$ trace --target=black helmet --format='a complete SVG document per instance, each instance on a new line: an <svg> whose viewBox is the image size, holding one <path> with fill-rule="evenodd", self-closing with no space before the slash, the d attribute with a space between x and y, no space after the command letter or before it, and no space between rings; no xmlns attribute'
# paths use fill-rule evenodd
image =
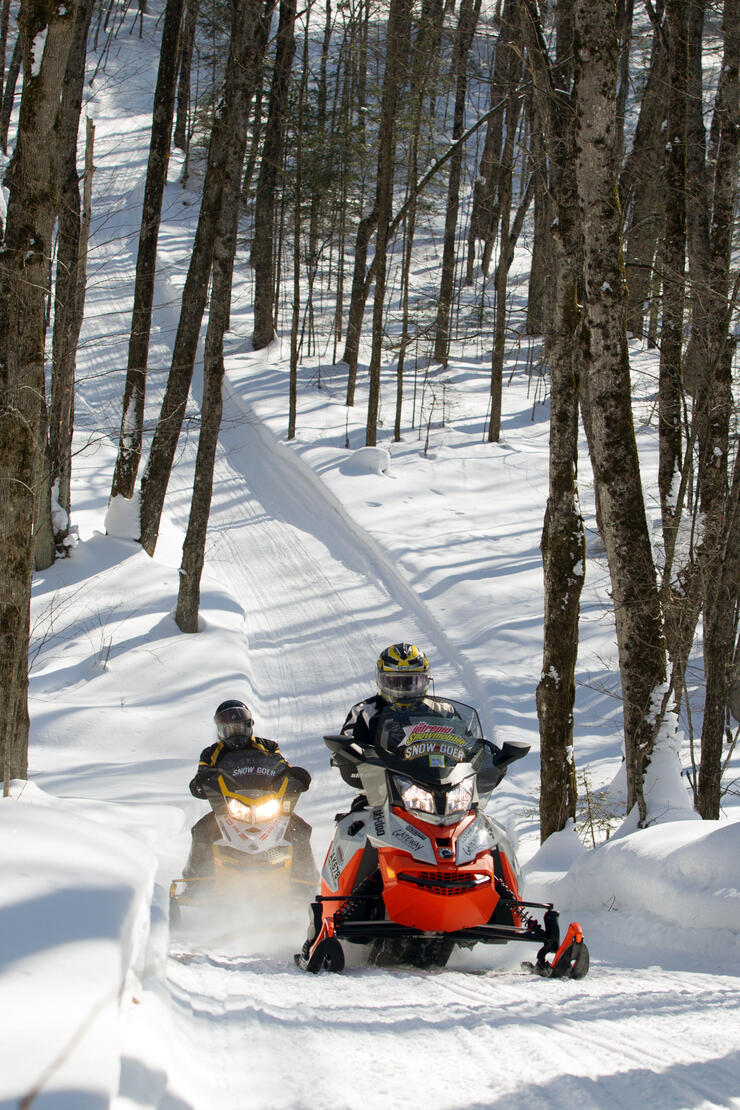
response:
<svg viewBox="0 0 740 1110"><path fill-rule="evenodd" d="M430 682L429 665L426 655L416 645L405 643L390 645L381 653L376 665L376 678L378 691L381 696L392 702L405 703L425 697Z"/></svg>
<svg viewBox="0 0 740 1110"><path fill-rule="evenodd" d="M221 703L216 710L214 716L218 737L229 747L237 748L243 746L245 741L252 740L254 723L250 709L241 700L231 699Z"/></svg>

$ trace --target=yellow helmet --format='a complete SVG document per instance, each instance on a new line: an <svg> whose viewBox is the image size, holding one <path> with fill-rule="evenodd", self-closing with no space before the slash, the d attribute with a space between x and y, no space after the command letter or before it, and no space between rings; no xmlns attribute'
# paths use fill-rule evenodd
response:
<svg viewBox="0 0 740 1110"><path fill-rule="evenodd" d="M399 643L387 647L379 656L376 667L376 681L379 694L388 700L395 702L407 702L425 697L430 681L428 657L414 644Z"/></svg>

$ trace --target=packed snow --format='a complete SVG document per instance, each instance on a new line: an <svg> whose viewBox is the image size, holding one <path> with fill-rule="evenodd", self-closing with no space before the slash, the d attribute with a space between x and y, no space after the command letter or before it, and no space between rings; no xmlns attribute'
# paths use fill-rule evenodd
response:
<svg viewBox="0 0 740 1110"><path fill-rule="evenodd" d="M605 559L596 532L585 444L579 477L589 539L582 612L574 759L592 810L539 848L536 689L541 667L542 581L539 541L547 493L548 411L545 382L511 351L501 443L484 443L488 354L466 355L425 380L419 367L414 425L410 384L402 442L392 443L394 387L389 363L379 448L364 448L364 391L348 413L341 367L301 365L297 438L285 440L289 365L282 345L251 352L250 271L243 258L236 273L225 399L198 634L181 635L173 620L197 435L184 435L154 560L136 545L135 504L107 505L119 423L160 6L142 16L145 38L119 34L88 93L87 110L96 123L96 198L86 322L81 349L73 508L80 543L34 582L30 690L31 732L29 782L16 781L0 809L0 1108L150 1110L354 1110L415 1105L435 1110L649 1106L654 1110L740 1106L740 808L730 792L720 822L698 821L680 768L691 763L685 735L666 736L656 759L649 804L655 823L641 831L624 811L618 674ZM580 920L591 951L591 974L581 982L540 980L520 968L526 946L482 947L455 955L443 972L367 968L354 952L343 975L305 975L292 962L305 934L306 906L235 906L228 916L192 910L177 930L168 929L168 888L187 858L190 827L206 808L187 792L200 750L213 740L212 712L224 697L241 697L253 708L258 733L279 739L285 755L314 775L298 810L313 826L314 855L321 864L336 811L350 799L320 737L339 728L351 703L372 692L378 650L399 639L419 643L430 657L437 690L478 706L488 736L529 742L533 749L495 792L490 808L514 836L528 896L555 901L563 921ZM163 220L150 387L151 419L161 396L197 207L197 175L184 190L174 155ZM647 475L656 476L656 429L649 424L651 355L634 347L637 436ZM422 390L443 390L446 412L427 429Z"/></svg>

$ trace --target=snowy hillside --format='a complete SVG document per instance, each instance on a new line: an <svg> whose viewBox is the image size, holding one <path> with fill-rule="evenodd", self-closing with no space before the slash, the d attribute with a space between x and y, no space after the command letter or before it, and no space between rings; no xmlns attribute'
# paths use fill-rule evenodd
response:
<svg viewBox="0 0 740 1110"><path fill-rule="evenodd" d="M722 822L699 822L680 789L662 798L666 821L636 834L624 822L618 676L605 561L597 543L585 445L579 480L590 541L583 610L576 713L576 763L598 805L596 848L586 822L539 845L536 691L541 659L542 583L539 543L547 490L548 411L545 384L511 356L501 443L483 443L489 356L452 362L445 376L445 420L412 426L410 410L402 442L363 450L364 396L347 415L341 368L301 366L297 438L285 442L288 362L280 345L252 353L249 272L245 258L237 275L199 634L182 636L172 618L196 443L184 440L166 507L166 523L153 561L133 542L126 514L105 515L114 459L159 30L157 5L143 20L145 39L120 34L88 94L96 131L95 209L86 322L82 345L73 500L81 541L68 558L35 578L33 608L30 775L0 807L0 1110L33 1106L35 1110L370 1110L414 1104L432 1110L490 1110L512 1106L563 1110L649 1104L654 1110L740 1106L740 805L729 806ZM286 755L314 775L299 811L312 825L314 857L322 863L334 816L351 794L329 762L322 734L339 728L351 703L373 691L373 667L380 648L399 639L419 643L430 655L436 690L478 705L487 734L532 744L496 793L490 807L514 837L530 897L545 897L582 924L591 952L591 975L580 982L546 981L520 970L528 949L483 947L455 955L442 972L367 968L355 952L344 975L305 975L292 962L305 934L306 907L236 907L227 916L192 911L170 936L167 916L168 887L187 859L190 826L207 808L187 792L200 750L213 740L212 712L224 697L242 697L253 708L258 733L278 738ZM150 416L157 413L197 209L197 193L181 188L177 158L172 162L162 230ZM634 349L638 445L653 475L657 448L650 417L652 356ZM384 422L393 422L390 376ZM686 749L660 758L686 762Z"/></svg>

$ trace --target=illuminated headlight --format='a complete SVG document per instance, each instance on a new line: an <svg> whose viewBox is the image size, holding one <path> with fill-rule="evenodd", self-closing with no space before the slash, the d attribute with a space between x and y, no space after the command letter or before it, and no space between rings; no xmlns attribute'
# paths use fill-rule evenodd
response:
<svg viewBox="0 0 740 1110"><path fill-rule="evenodd" d="M470 776L458 784L447 793L446 798L446 813L448 816L461 813L467 813L471 806L473 797L474 777Z"/></svg>
<svg viewBox="0 0 740 1110"><path fill-rule="evenodd" d="M245 821L250 820L251 816L251 808L235 798L229 798L227 801L227 806L230 816L235 819Z"/></svg>
<svg viewBox="0 0 740 1110"><path fill-rule="evenodd" d="M403 804L409 811L428 814L436 814L434 795L429 791L406 779L396 778Z"/></svg>
<svg viewBox="0 0 740 1110"><path fill-rule="evenodd" d="M247 805L234 797L227 799L227 808L230 816L234 819L254 824L271 820L281 813L282 807L280 800L274 797L269 798L259 804L252 806Z"/></svg>
<svg viewBox="0 0 740 1110"><path fill-rule="evenodd" d="M281 811L281 802L276 798L272 798L254 807L254 818L255 822L260 822L269 820L277 816Z"/></svg>

